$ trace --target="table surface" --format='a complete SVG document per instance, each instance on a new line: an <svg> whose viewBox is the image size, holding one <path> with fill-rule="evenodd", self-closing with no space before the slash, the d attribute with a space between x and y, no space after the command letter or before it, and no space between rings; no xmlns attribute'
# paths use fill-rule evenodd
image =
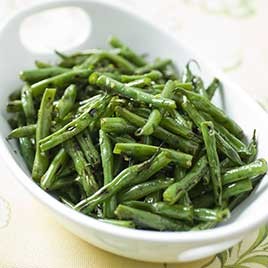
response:
<svg viewBox="0 0 268 268"><path fill-rule="evenodd" d="M83 241L67 231L60 225L19 185L1 160L0 165L1 174L0 187L0 268L18 268L22 267L33 268L59 268L64 267L73 268L121 268L125 267L132 268L153 268L163 267L174 268L185 267L194 268L209 267L213 268L222 267L235 267L239 268L268 267L268 247L267 228L263 227L248 235L241 244L228 251L207 259L185 264L157 264L140 262L120 257L96 248ZM137 0L121 0L122 4L130 6L151 19L154 23L163 25L189 44L195 50L208 58L224 71L258 101L265 103L267 98L266 87L268 83L268 40L267 36L268 12L268 1L264 0L177 0L149 0L145 1ZM0 24L7 15L30 4L41 0L0 0ZM258 243L253 243L258 238Z"/></svg>

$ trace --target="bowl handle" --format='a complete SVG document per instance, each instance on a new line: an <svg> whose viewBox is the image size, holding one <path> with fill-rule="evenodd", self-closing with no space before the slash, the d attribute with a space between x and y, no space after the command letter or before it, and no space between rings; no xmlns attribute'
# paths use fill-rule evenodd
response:
<svg viewBox="0 0 268 268"><path fill-rule="evenodd" d="M177 260L180 262L187 262L204 258L212 256L229 248L240 242L243 238L243 237L237 239L226 241L219 243L215 244L211 244L194 248L189 249L182 252L177 256Z"/></svg>
<svg viewBox="0 0 268 268"><path fill-rule="evenodd" d="M37 13L51 9L59 8L64 7L74 7L81 8L87 15L91 23L91 32L94 27L94 17L96 16L94 13L94 6L97 1L91 0L56 0L54 1L50 0L42 3L31 5L29 7L18 12L9 18L0 29L0 31L5 39L6 39L10 42L15 42L19 47L20 51L22 51L28 55L34 56L40 54L29 50L22 44L20 36L20 27L23 21L28 17ZM90 34L88 34L87 38L79 45L75 48L70 49L72 50L77 49L77 50L81 49L85 49L90 41ZM115 0L112 5L117 5L121 2L119 0ZM48 52L46 53L42 53L43 56L47 54L52 55Z"/></svg>

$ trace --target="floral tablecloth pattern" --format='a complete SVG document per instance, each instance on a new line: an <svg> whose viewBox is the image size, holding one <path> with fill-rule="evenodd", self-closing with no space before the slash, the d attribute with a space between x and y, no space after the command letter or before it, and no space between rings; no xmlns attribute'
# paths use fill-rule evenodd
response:
<svg viewBox="0 0 268 268"><path fill-rule="evenodd" d="M161 268L178 268L182 267L197 268L205 267L212 268L249 268L268 267L268 227L264 226L247 236L241 243L226 251L207 259L185 264L162 264L146 263L128 259L105 252L86 243L67 231L50 217L37 201L32 198L18 183L4 164L4 160L0 159L0 264L0 268L117 268ZM187 42L194 49L207 57L226 72L257 100L265 106L268 95L266 88L268 83L268 36L267 32L268 18L268 0L125 0L121 0L122 4L127 5L153 20L156 24L160 24ZM42 0L0 0L0 23L9 14L30 4Z"/></svg>

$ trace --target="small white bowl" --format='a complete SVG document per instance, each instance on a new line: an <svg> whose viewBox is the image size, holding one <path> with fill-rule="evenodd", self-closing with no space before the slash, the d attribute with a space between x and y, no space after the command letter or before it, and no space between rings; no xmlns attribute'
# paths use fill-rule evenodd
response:
<svg viewBox="0 0 268 268"><path fill-rule="evenodd" d="M15 142L9 142L5 139L11 129L6 120L7 116L5 111L8 95L21 83L18 78L19 70L33 67L34 59L49 60L54 58L53 54L42 54L38 55L27 50L21 43L19 32L22 21L30 15L53 8L71 6L82 8L89 16L91 20L91 31L86 41L76 49L96 48L106 46L107 37L113 34L117 36L137 51L141 53L147 52L153 57L159 56L172 58L179 69L183 67L189 59L196 59L200 64L204 76L207 81L216 75L223 83L225 88L224 101L224 108L230 116L236 120L243 128L248 136L251 136L253 129L257 128L259 147L259 156L267 159L268 149L268 118L265 112L243 91L236 85L232 84L223 74L212 67L201 57L196 55L169 33L162 29L158 28L138 15L124 8L98 1L80 0L58 0L31 7L17 14L8 20L0 30L0 154L19 181L25 188L31 194L48 209L55 218L66 228L83 239L96 246L116 254L131 258L147 261L160 262L172 262L191 261L212 255L228 248L240 241L247 233L265 222L268 216L267 204L268 200L267 184L268 180L267 175L247 199L234 210L231 217L228 221L212 230L183 232L164 232L133 230L102 223L94 219L72 210L56 200L40 188L33 182L21 156L13 150L18 151ZM219 95L215 100L220 106Z"/></svg>

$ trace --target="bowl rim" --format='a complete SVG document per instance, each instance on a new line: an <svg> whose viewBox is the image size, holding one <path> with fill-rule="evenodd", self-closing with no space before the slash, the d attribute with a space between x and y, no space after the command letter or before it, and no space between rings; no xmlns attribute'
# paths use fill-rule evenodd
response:
<svg viewBox="0 0 268 268"><path fill-rule="evenodd" d="M87 216L70 208L58 201L38 186L19 166L13 158L3 140L1 138L0 143L0 147L3 148L0 152L1 156L17 180L38 200L43 204L58 214L69 220L85 227L106 233L106 234L128 239L161 243L189 243L206 241L211 243L218 240L225 241L231 237L234 239L242 236L247 232L252 230L268 220L268 211L258 218L253 217L243 224L239 224L235 221L229 224L212 229L199 231L165 232L131 229L125 228L102 222L89 216ZM264 110L256 103L252 99L247 92L242 90L239 86L230 81L226 75L206 59L194 52L192 48L189 48L185 42L177 39L174 35L159 25L155 25L149 20L143 17L135 11L125 6L119 6L116 0L114 4L103 0L56 0L42 3L34 4L8 17L4 23L0 27L0 36L2 35L6 27L11 23L35 12L39 12L46 9L68 6L75 6L79 7L79 4L98 5L105 6L111 9L115 9L134 17L155 28L167 35L196 58L201 61L209 71L215 75L226 84L228 88L232 88L243 95L244 100L260 112L263 118L268 121L268 116ZM265 198L264 192L258 199Z"/></svg>

